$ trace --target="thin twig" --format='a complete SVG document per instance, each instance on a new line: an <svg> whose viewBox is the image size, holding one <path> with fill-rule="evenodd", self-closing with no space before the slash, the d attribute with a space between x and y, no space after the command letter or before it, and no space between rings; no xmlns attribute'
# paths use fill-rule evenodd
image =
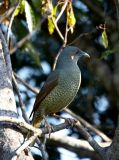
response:
<svg viewBox="0 0 119 160"><path fill-rule="evenodd" d="M68 46L74 44L80 39L84 36L89 36L91 34L96 32L97 31L93 31L88 33L83 33L81 34L77 37L70 43L69 42Z"/></svg>
<svg viewBox="0 0 119 160"><path fill-rule="evenodd" d="M17 8L20 2L19 0L17 1L15 1L14 5L14 9L12 14L10 20L8 28L7 37L7 43L9 47L9 41L11 29L15 15L16 8Z"/></svg>
<svg viewBox="0 0 119 160"><path fill-rule="evenodd" d="M66 46L67 42L67 38L69 30L68 27L68 20L66 20L66 26L65 33L64 44L64 48Z"/></svg>
<svg viewBox="0 0 119 160"><path fill-rule="evenodd" d="M36 87L33 87L27 83L27 82L23 80L14 72L14 74L15 78L27 88L32 92L36 94L40 93L39 92L39 89L35 88Z"/></svg>
<svg viewBox="0 0 119 160"><path fill-rule="evenodd" d="M14 54L12 53L16 52L16 50L24 45L25 43L26 42L32 38L36 33L40 31L41 27L40 26L42 25L46 18L43 17L40 21L41 22L38 22L37 28L33 31L29 33L22 39L17 43L15 47L10 50L10 54Z"/></svg>
<svg viewBox="0 0 119 160"><path fill-rule="evenodd" d="M89 143L96 152L98 152L102 159L105 160L105 149L100 146L99 145L92 137L86 130L87 129L83 127L79 121L78 122L74 124L74 128L75 126L79 132Z"/></svg>
<svg viewBox="0 0 119 160"><path fill-rule="evenodd" d="M32 38L32 37L38 30L37 29L33 31L34 32L29 33L22 39L17 43L15 47L10 50L10 54L13 54L16 50L24 45L26 41L27 41Z"/></svg>
<svg viewBox="0 0 119 160"><path fill-rule="evenodd" d="M15 154L12 158L12 160L18 160L16 158L20 155L22 151L28 147L39 135L39 133L36 133L27 140L16 150Z"/></svg>
<svg viewBox="0 0 119 160"><path fill-rule="evenodd" d="M14 17L14 13L17 7L18 6L16 6L12 14L9 25L7 35L7 43L9 47L9 41L11 29L13 23Z"/></svg>
<svg viewBox="0 0 119 160"><path fill-rule="evenodd" d="M66 26L64 39L63 43L61 47L58 52L53 65L53 71L55 69L58 58L62 51L64 47L66 47L67 42L68 30L69 32L68 27L68 23L66 21Z"/></svg>
<svg viewBox="0 0 119 160"><path fill-rule="evenodd" d="M82 123L80 124L83 124L88 130L92 131L101 137L104 141L108 142L112 140L106 135L102 132L94 127L89 123L81 117L78 115L77 115L70 110L71 109L66 108L65 111L69 114L75 118L79 121Z"/></svg>
<svg viewBox="0 0 119 160"><path fill-rule="evenodd" d="M60 37L63 42L64 40L64 38L61 32L58 27L56 22L52 16L51 18L56 30Z"/></svg>
<svg viewBox="0 0 119 160"><path fill-rule="evenodd" d="M17 156L20 155L21 152L26 148L33 142L34 142L34 141L39 135L39 133L36 133L27 140L23 143L23 146L22 144L18 150L16 150L16 154Z"/></svg>
<svg viewBox="0 0 119 160"><path fill-rule="evenodd" d="M56 23L57 23L59 19L60 19L62 15L65 10L69 0L66 0L61 10L61 11L56 19Z"/></svg>
<svg viewBox="0 0 119 160"><path fill-rule="evenodd" d="M44 137L42 144L39 146L42 153L42 159L44 160L48 160L48 153L46 151L46 135L44 135L43 139ZM37 144L38 144L38 143L37 142Z"/></svg>
<svg viewBox="0 0 119 160"><path fill-rule="evenodd" d="M23 102L18 88L16 80L13 74L12 77L14 85L15 88L19 99L19 103L22 111L22 115L26 122L29 123L29 119L28 118L25 110L25 106Z"/></svg>
<svg viewBox="0 0 119 160"><path fill-rule="evenodd" d="M13 7L11 8L5 12L1 17L0 15L0 23L2 23L2 21L3 21L12 14L15 8L16 7Z"/></svg>
<svg viewBox="0 0 119 160"><path fill-rule="evenodd" d="M53 71L55 69L58 58L62 51L64 47L64 43L59 50L56 57L55 56L55 60L53 66Z"/></svg>
<svg viewBox="0 0 119 160"><path fill-rule="evenodd" d="M60 144L59 148L60 146L64 146L64 148L68 148L72 149L76 151L77 149L77 151L81 148L85 150L91 151L93 152L94 150L87 141L88 140L78 139L74 138L76 137L66 136L68 135L61 136L61 135L56 133L52 133L50 137L50 139L48 135L46 135L48 142L52 144L52 141L54 145ZM106 147L110 146L112 141L108 142L99 142L98 144L102 147Z"/></svg>

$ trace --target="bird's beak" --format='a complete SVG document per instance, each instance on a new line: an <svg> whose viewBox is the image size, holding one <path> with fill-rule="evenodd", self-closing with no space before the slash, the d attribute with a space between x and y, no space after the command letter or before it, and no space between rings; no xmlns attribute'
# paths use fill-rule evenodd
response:
<svg viewBox="0 0 119 160"><path fill-rule="evenodd" d="M90 58L90 55L85 52L81 51L83 57L84 56L88 58Z"/></svg>

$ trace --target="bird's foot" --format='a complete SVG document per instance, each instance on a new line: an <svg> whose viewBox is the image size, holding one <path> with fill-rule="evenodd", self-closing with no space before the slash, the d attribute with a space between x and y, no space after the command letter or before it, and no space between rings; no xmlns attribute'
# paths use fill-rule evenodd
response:
<svg viewBox="0 0 119 160"><path fill-rule="evenodd" d="M66 118L65 121L66 122L72 127L74 126L74 125L77 121L74 119L70 118Z"/></svg>
<svg viewBox="0 0 119 160"><path fill-rule="evenodd" d="M50 139L50 137L53 130L54 132L54 129L52 125L48 124L45 125L45 126L48 130L48 134Z"/></svg>
<svg viewBox="0 0 119 160"><path fill-rule="evenodd" d="M78 122L76 120L71 118L67 118L54 114L53 115L54 117L64 119L66 123L67 122L70 126L71 125L72 128L74 125L74 123Z"/></svg>
<svg viewBox="0 0 119 160"><path fill-rule="evenodd" d="M53 126L50 125L45 116L44 115L45 125L45 126L48 130L49 137L50 139L51 132L54 130Z"/></svg>

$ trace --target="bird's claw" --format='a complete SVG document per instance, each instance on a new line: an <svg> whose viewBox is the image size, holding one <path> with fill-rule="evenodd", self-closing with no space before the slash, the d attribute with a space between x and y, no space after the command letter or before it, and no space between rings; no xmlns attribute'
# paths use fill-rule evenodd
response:
<svg viewBox="0 0 119 160"><path fill-rule="evenodd" d="M54 131L53 125L52 127L50 124L46 124L46 126L44 126L48 129L49 139L53 130Z"/></svg>
<svg viewBox="0 0 119 160"><path fill-rule="evenodd" d="M65 121L66 122L70 125L71 125L72 128L74 125L77 121L74 119L70 118L66 118Z"/></svg>

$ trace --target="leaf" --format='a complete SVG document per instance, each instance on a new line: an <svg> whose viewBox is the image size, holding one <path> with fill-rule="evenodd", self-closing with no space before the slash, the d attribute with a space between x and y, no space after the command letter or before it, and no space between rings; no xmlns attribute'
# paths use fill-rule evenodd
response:
<svg viewBox="0 0 119 160"><path fill-rule="evenodd" d="M104 52L103 51L101 58L101 59L106 57L114 53L114 50L108 50Z"/></svg>
<svg viewBox="0 0 119 160"><path fill-rule="evenodd" d="M14 12L14 16L17 16L20 12L22 14L24 11L24 0L20 0L19 3Z"/></svg>
<svg viewBox="0 0 119 160"><path fill-rule="evenodd" d="M36 65L39 65L40 63L39 52L36 50L32 44L28 42L25 46L25 48L27 52L27 54L28 52L30 56Z"/></svg>
<svg viewBox="0 0 119 160"><path fill-rule="evenodd" d="M106 48L108 48L108 39L105 29L102 33L102 40L101 38L103 46Z"/></svg>
<svg viewBox="0 0 119 160"><path fill-rule="evenodd" d="M25 8L25 14L28 27L30 33L31 32L32 32L35 27L36 23L35 16L33 11L29 3L25 0L24 0Z"/></svg>
<svg viewBox="0 0 119 160"><path fill-rule="evenodd" d="M51 17L48 17L48 30L50 35L52 35L54 31L55 27Z"/></svg>
<svg viewBox="0 0 119 160"><path fill-rule="evenodd" d="M50 16L48 16L48 30L50 35L52 35L55 29L55 25L54 25L53 20L55 21L56 18L56 14L57 14L57 5L53 8L52 13ZM52 20L52 19L54 19Z"/></svg>
<svg viewBox="0 0 119 160"><path fill-rule="evenodd" d="M72 3L70 2L67 7L67 19L68 25L71 31L71 33L73 33L75 24L76 24L76 21L75 16L73 10Z"/></svg>
<svg viewBox="0 0 119 160"><path fill-rule="evenodd" d="M41 11L42 15L47 17L48 16L52 15L53 11L53 5L51 0L43 0L42 2L42 6Z"/></svg>
<svg viewBox="0 0 119 160"><path fill-rule="evenodd" d="M54 18L56 18L57 10L58 6L56 5L53 9L53 13L52 13Z"/></svg>

